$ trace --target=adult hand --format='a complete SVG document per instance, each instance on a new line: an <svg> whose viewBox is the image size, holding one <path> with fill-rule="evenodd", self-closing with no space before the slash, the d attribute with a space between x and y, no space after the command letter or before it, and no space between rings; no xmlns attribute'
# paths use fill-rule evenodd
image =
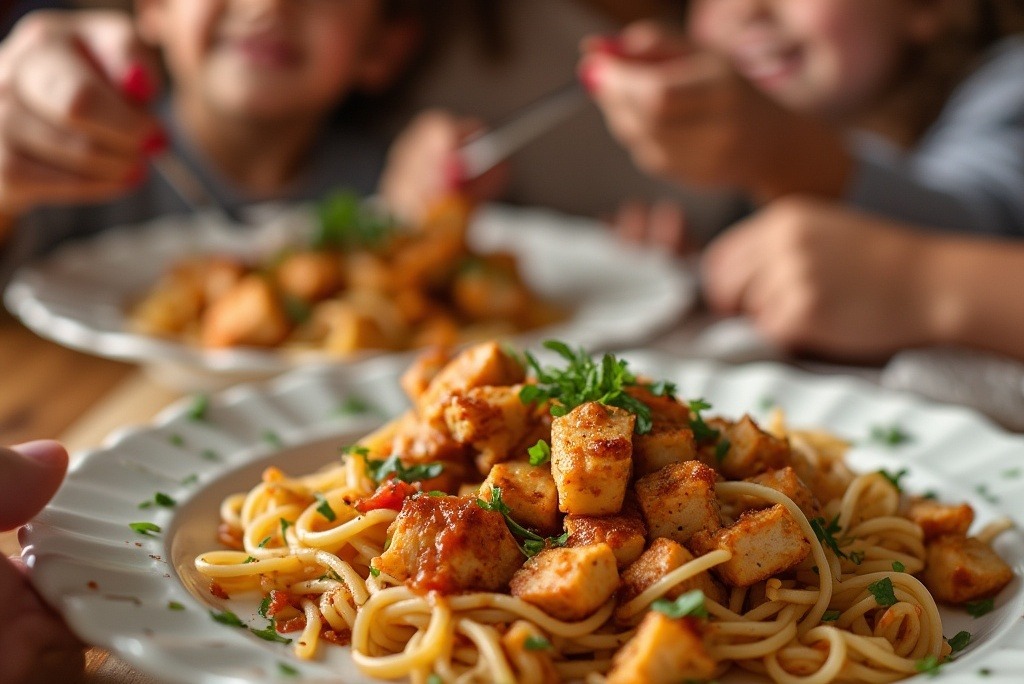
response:
<svg viewBox="0 0 1024 684"><path fill-rule="evenodd" d="M144 177L146 156L166 147L166 138L157 119L144 108L158 90L158 71L153 60L136 36L130 16L119 12L40 12L31 13L19 22L0 46L0 214L14 218L40 204L101 201L128 191Z"/></svg>
<svg viewBox="0 0 1024 684"><path fill-rule="evenodd" d="M46 606L29 584L19 561L0 560L0 605L5 606L5 617L0 623L0 682L7 684L23 684L59 681L73 682L81 680L83 666L82 645L67 628L61 619ZM68 454L60 444L50 441L36 441L9 448L0 448L0 530L9 530L25 523L41 510L59 486L67 467Z"/></svg>
<svg viewBox="0 0 1024 684"><path fill-rule="evenodd" d="M709 306L719 314L747 314L766 337L785 348L849 360L875 360L907 347L934 341L932 292L922 275L928 266L930 235L820 201L787 199L776 201L723 234L706 249L702 263L702 279Z"/></svg>
<svg viewBox="0 0 1024 684"><path fill-rule="evenodd" d="M441 110L429 110L417 116L395 141L389 153L387 164L382 177L380 191L389 209L400 219L414 226L421 222L433 205L445 196L457 193L475 200L483 201L498 198L508 184L508 164L501 164L477 178L465 179L458 155L459 146L468 138L484 129L482 123L474 119L461 117Z"/></svg>
<svg viewBox="0 0 1024 684"><path fill-rule="evenodd" d="M679 202L669 198L650 202L639 200L627 200L620 204L614 216L608 221L619 237L629 242L663 250L673 255L681 256L694 251L698 248L689 232L685 207Z"/></svg>

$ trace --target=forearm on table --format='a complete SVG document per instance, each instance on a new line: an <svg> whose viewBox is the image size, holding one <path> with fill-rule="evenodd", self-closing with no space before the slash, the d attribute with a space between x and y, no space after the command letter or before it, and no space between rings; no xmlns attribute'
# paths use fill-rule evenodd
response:
<svg viewBox="0 0 1024 684"><path fill-rule="evenodd" d="M1024 297L1020 296L1024 289L1024 242L949 236L937 236L923 252L919 262L921 285L931 337L938 343L970 346L1024 359Z"/></svg>

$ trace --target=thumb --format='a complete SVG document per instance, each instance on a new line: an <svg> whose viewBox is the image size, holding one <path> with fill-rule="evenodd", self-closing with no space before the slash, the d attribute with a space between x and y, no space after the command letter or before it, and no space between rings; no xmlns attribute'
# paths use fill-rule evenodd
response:
<svg viewBox="0 0 1024 684"><path fill-rule="evenodd" d="M67 468L68 454L63 446L57 442L49 440L39 440L7 448L0 447L0 531L6 531L26 523L43 508L60 486Z"/></svg>

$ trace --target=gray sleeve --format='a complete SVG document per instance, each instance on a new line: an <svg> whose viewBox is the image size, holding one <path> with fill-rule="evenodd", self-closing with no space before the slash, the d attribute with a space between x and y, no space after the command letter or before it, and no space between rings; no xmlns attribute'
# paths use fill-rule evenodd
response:
<svg viewBox="0 0 1024 684"><path fill-rule="evenodd" d="M900 220L934 228L997 235L1024 236L1024 40L1012 39L999 44L990 59L959 87L937 120L915 149L903 155L870 139L860 138L853 146L858 165L846 196L851 205Z"/></svg>

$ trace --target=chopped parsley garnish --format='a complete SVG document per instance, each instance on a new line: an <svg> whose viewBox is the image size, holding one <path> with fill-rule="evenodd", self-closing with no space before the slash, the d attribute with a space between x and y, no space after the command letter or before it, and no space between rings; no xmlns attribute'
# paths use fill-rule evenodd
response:
<svg viewBox="0 0 1024 684"><path fill-rule="evenodd" d="M443 681L441 677L435 673L432 673L427 679L427 684L443 684Z"/></svg>
<svg viewBox="0 0 1024 684"><path fill-rule="evenodd" d="M978 484L975 489L978 494L985 500L990 503L998 503L1000 499L989 491L987 485L983 484Z"/></svg>
<svg viewBox="0 0 1024 684"><path fill-rule="evenodd" d="M130 528L137 533L147 536L154 536L162 531L159 526L151 522L134 522L129 524Z"/></svg>
<svg viewBox="0 0 1024 684"><path fill-rule="evenodd" d="M972 601L965 603L965 608L968 613L975 618L981 617L992 611L994 608L994 598L981 599L983 600Z"/></svg>
<svg viewBox="0 0 1024 684"><path fill-rule="evenodd" d="M778 405L777 401L774 397L770 396L765 396L761 398L759 403L759 407L764 413L772 409Z"/></svg>
<svg viewBox="0 0 1024 684"><path fill-rule="evenodd" d="M870 439L874 442L888 446L897 446L912 441L913 437L908 433L903 430L900 426L895 424L888 426L875 425L871 428Z"/></svg>
<svg viewBox="0 0 1024 684"><path fill-rule="evenodd" d="M703 399L695 399L688 402L690 412L693 416L690 420L690 427L697 442L702 442L706 443L713 442L718 439L720 435L720 431L711 427L705 422L701 412L712 408L712 405Z"/></svg>
<svg viewBox="0 0 1024 684"><path fill-rule="evenodd" d="M444 471L444 464L436 462L406 466L396 453L383 460L368 458L366 450L360 447L356 447L363 450L351 452L364 459L369 477L376 483L380 483L393 474L396 479L410 484L419 481L428 480L439 476Z"/></svg>
<svg viewBox="0 0 1024 684"><path fill-rule="evenodd" d="M268 536L261 540L257 546L260 548L265 548L267 544L271 541L272 537Z"/></svg>
<svg viewBox="0 0 1024 684"><path fill-rule="evenodd" d="M355 415L368 413L371 409L371 405L365 400L360 397L352 395L346 398L337 409L337 413L341 415Z"/></svg>
<svg viewBox="0 0 1024 684"><path fill-rule="evenodd" d="M523 544L522 548L527 557L532 557L547 548L564 547L568 540L569 534L566 530L563 534L556 537L548 537L541 540L527 539Z"/></svg>
<svg viewBox="0 0 1024 684"><path fill-rule="evenodd" d="M826 523L825 517L817 517L809 521L813 531L820 542L830 548L838 558L844 559L848 558L847 554L842 551L840 547L840 539L837 539L835 535L841 532L838 522L838 513L831 521Z"/></svg>
<svg viewBox="0 0 1024 684"><path fill-rule="evenodd" d="M900 481L908 472L907 468L903 468L891 474L888 470L881 469L877 472L884 477L898 492L902 492L902 489Z"/></svg>
<svg viewBox="0 0 1024 684"><path fill-rule="evenodd" d="M689 616L698 617L709 617L705 605L705 597L703 591L696 589L683 594L674 600L664 599L658 599L652 603L651 609L662 613L671 618L676 619Z"/></svg>
<svg viewBox="0 0 1024 684"><path fill-rule="evenodd" d="M249 630L258 637L264 640L277 643L288 644L292 643L292 639L280 636L276 630L274 621L272 619L266 628L259 630L250 627Z"/></svg>
<svg viewBox="0 0 1024 684"><path fill-rule="evenodd" d="M209 611L212 618L219 623L235 627L246 628L247 626L236 614L230 611L214 612L216 611Z"/></svg>
<svg viewBox="0 0 1024 684"><path fill-rule="evenodd" d="M313 247L318 249L333 248L347 250L376 247L397 230L395 221L380 209L364 201L356 194L350 191L335 191L320 202L317 208L318 226L313 239Z"/></svg>
<svg viewBox="0 0 1024 684"><path fill-rule="evenodd" d="M915 669L919 672L933 677L939 675L941 664L938 658L933 655L929 655L915 662Z"/></svg>
<svg viewBox="0 0 1024 684"><path fill-rule="evenodd" d="M273 430L268 429L263 432L262 437L263 440L272 446L279 448L283 446L283 443L279 435Z"/></svg>
<svg viewBox="0 0 1024 684"><path fill-rule="evenodd" d="M205 420L206 418L210 403L210 399L208 395L204 394L199 394L194 397L187 414L190 420L197 421Z"/></svg>
<svg viewBox="0 0 1024 684"><path fill-rule="evenodd" d="M646 404L625 392L626 387L638 385L637 378L627 369L628 363L606 353L598 364L582 349L574 352L567 344L549 339L542 346L555 352L568 362L566 369L543 368L532 354L525 352L526 364L532 368L536 377L536 384L527 384L520 391L519 398L525 404L551 401L550 415L557 417L563 416L578 406L588 402L597 402L629 411L636 415L635 432L643 435L652 429L651 410Z"/></svg>
<svg viewBox="0 0 1024 684"><path fill-rule="evenodd" d="M369 570L370 574L374 577L379 577L381 571L377 568L370 565Z"/></svg>
<svg viewBox="0 0 1024 684"><path fill-rule="evenodd" d="M294 524L284 518L279 518L280 524L282 542L287 545L287 534L286 536L287 528Z"/></svg>
<svg viewBox="0 0 1024 684"><path fill-rule="evenodd" d="M185 606L179 602L175 601L168 601L167 608L174 611L185 611Z"/></svg>
<svg viewBox="0 0 1024 684"><path fill-rule="evenodd" d="M507 526L514 536L521 537L526 540L520 548L526 557L531 557L548 547L564 546L568 538L568 532L564 533L558 537L550 537L546 538L522 526L511 517L511 511L503 500L500 487L492 487L490 501L479 498L475 499L477 504L482 509L500 513L504 518Z"/></svg>
<svg viewBox="0 0 1024 684"><path fill-rule="evenodd" d="M243 562L243 564L247 564L251 563L256 562L256 558L252 556L248 556Z"/></svg>
<svg viewBox="0 0 1024 684"><path fill-rule="evenodd" d="M312 306L301 298L290 294L283 294L280 299L285 315L290 321L296 324L301 324L307 321L310 317L312 313Z"/></svg>
<svg viewBox="0 0 1024 684"><path fill-rule="evenodd" d="M535 651L547 650L551 648L551 643L546 638L535 635L528 635L524 641L524 646L526 650Z"/></svg>
<svg viewBox="0 0 1024 684"><path fill-rule="evenodd" d="M1022 472L1021 468L1016 467L1005 470L1002 474L1002 477L1007 478L1016 478L1021 476Z"/></svg>
<svg viewBox="0 0 1024 684"><path fill-rule="evenodd" d="M215 450L211 449L204 449L201 454L202 458L211 461L216 461L220 460L220 456Z"/></svg>
<svg viewBox="0 0 1024 684"><path fill-rule="evenodd" d="M669 381L659 381L654 383L647 385L648 390L653 394L666 397L673 398L677 395L677 385Z"/></svg>
<svg viewBox="0 0 1024 684"><path fill-rule="evenodd" d="M905 566L902 562L898 561L894 561L892 564L892 569L896 572L902 573L905 572Z"/></svg>
<svg viewBox="0 0 1024 684"><path fill-rule="evenodd" d="M715 450L715 455L717 463L722 463L731 447L730 440L722 438L717 444Z"/></svg>
<svg viewBox="0 0 1024 684"><path fill-rule="evenodd" d="M933 490L928 490L921 495L921 498L929 500L934 500L938 498L938 493Z"/></svg>
<svg viewBox="0 0 1024 684"><path fill-rule="evenodd" d="M874 597L878 605L882 607L888 607L893 605L897 602L892 581L890 578L886 577L868 585L867 589Z"/></svg>
<svg viewBox="0 0 1024 684"><path fill-rule="evenodd" d="M961 651L968 646L971 641L972 637L971 633L964 631L960 631L953 637L947 640L951 648L951 652L954 653Z"/></svg>
<svg viewBox="0 0 1024 684"><path fill-rule="evenodd" d="M259 615L265 618L269 617L267 615L271 602L271 597L268 593L263 599L260 604L258 611Z"/></svg>
<svg viewBox="0 0 1024 684"><path fill-rule="evenodd" d="M329 570L318 578L320 580L331 580L341 582L343 581L336 571L332 569L327 569Z"/></svg>
<svg viewBox="0 0 1024 684"><path fill-rule="evenodd" d="M864 559L864 551L851 551L849 554L849 560L856 565L861 565Z"/></svg>
<svg viewBox="0 0 1024 684"><path fill-rule="evenodd" d="M137 506L141 509L145 509L153 507L154 505L169 508L175 507L177 503L173 498L166 494L161 492L157 492L153 500L148 500L141 503Z"/></svg>
<svg viewBox="0 0 1024 684"><path fill-rule="evenodd" d="M841 615L841 611L837 610L826 610L821 619L822 622L834 622L838 620Z"/></svg>
<svg viewBox="0 0 1024 684"><path fill-rule="evenodd" d="M319 503L316 509L320 514L330 522L334 522L337 518L336 514L324 496L319 493L315 494L316 499Z"/></svg>
<svg viewBox="0 0 1024 684"><path fill-rule="evenodd" d="M536 444L528 449L529 461L530 465L535 466L543 465L549 462L551 454L550 447L545 440L540 439Z"/></svg>
<svg viewBox="0 0 1024 684"><path fill-rule="evenodd" d="M174 446L180 447L184 445L185 441L183 436L176 433L172 434L168 437L168 441Z"/></svg>
<svg viewBox="0 0 1024 684"><path fill-rule="evenodd" d="M278 662L278 668L282 675L292 677L299 675L299 670L292 666L288 664L283 662Z"/></svg>
<svg viewBox="0 0 1024 684"><path fill-rule="evenodd" d="M181 480L180 484L184 486L190 486L198 483L199 478L197 473L192 473Z"/></svg>
<svg viewBox="0 0 1024 684"><path fill-rule="evenodd" d="M988 668L982 668L978 670L978 675L984 677L990 676L992 674L992 670Z"/></svg>

